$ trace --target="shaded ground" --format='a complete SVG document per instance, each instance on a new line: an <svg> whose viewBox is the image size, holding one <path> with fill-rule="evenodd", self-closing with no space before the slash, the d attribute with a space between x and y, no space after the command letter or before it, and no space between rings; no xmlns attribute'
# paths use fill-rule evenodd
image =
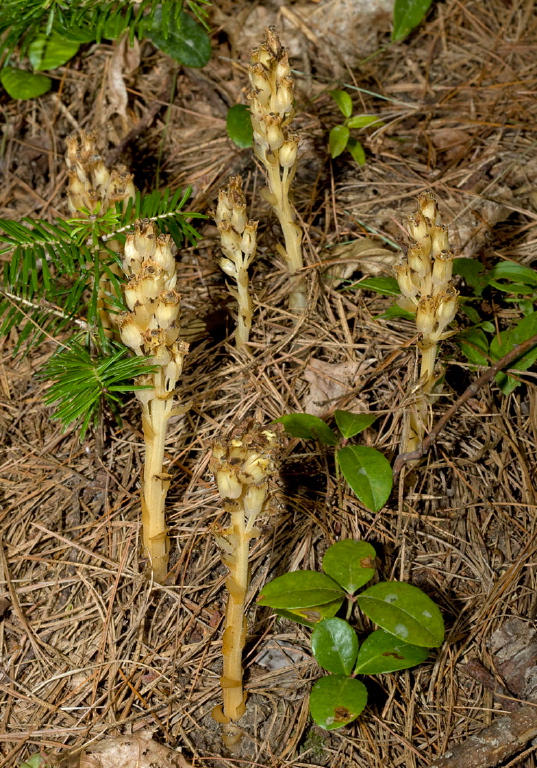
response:
<svg viewBox="0 0 537 768"><path fill-rule="evenodd" d="M250 694L242 755L224 760L211 710L218 701L225 572L210 529L223 516L207 465L212 441L245 416L255 415L265 421L314 405L327 415L337 407L375 411L380 418L363 438L392 458L398 451L405 404L414 378L417 354L409 322L377 318L392 300L365 291L339 292L320 262L334 257L333 246L375 233L380 245L401 240L401 225L421 190L434 190L457 252L490 264L503 257L532 265L537 217L535 144L537 67L535 55L537 20L534 1L438 2L427 22L402 44L389 46L389 15L380 8L368 17L351 2L256 6L216 1L212 20L214 55L204 70L180 70L148 43L141 44L141 65L131 73L123 62L129 100L122 116L107 78L115 56L113 44L90 46L59 74L58 91L29 102L4 101L3 185L0 194L0 217L66 216L64 137L77 128L96 128L105 151L119 141L158 99L165 102L156 119L120 159L132 167L138 188L194 186L193 209L208 213L228 175L241 173L262 233L260 255L252 270L256 297L251 364L237 358L221 327L193 346L179 390L182 401L194 400L191 411L171 426L167 445L174 477L168 505L172 553L170 586L152 588L140 575L138 555L141 440L137 403L127 404L123 430L109 425L80 445L72 432L63 434L42 403L43 387L33 375L55 348L46 343L29 359L12 358L14 337L1 341L1 588L13 605L0 625L0 766L11 766L40 749L46 753L149 727L158 741L181 749L194 765L424 767L448 747L491 722L497 707L491 693L463 674L465 663L475 656L488 666L490 633L509 616L535 619L537 395L532 377L507 398L494 386L485 388L459 412L415 475L395 489L387 506L376 515L363 508L348 489L336 483L331 464L308 445L291 443L263 536L254 546L245 683ZM378 548L384 577L408 579L438 600L448 625L447 643L416 670L379 678L370 684L370 706L354 725L328 734L311 725L306 694L319 669L307 656L308 633L255 607L255 596L264 581L292 568L317 568L329 543L344 537L366 538ZM238 150L225 135L227 107L245 100L247 56L267 23L276 23L297 69L297 125L303 151L294 200L305 228L310 297L307 314L295 328L285 307L286 279L282 265L272 255L280 230L258 195L262 177L250 150ZM200 247L182 252L185 320L229 306L213 225L206 223ZM345 155L331 163L326 153L327 132L339 119L326 88L351 85L356 112L382 115L385 127L361 135L369 157L361 169ZM474 377L454 342L442 347L450 389L436 407L436 418ZM279 670L266 669L266 651L281 646L292 661ZM371 267L353 264L353 251L335 252L357 277ZM514 312L492 306L489 314L500 329ZM346 393L336 401L324 401L335 377ZM518 765L535 766L532 749Z"/></svg>

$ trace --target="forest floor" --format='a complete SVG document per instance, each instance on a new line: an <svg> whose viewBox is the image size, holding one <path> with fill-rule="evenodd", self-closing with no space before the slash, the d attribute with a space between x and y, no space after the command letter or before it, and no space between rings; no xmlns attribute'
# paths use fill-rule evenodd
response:
<svg viewBox="0 0 537 768"><path fill-rule="evenodd" d="M412 472L402 473L385 508L372 514L335 475L333 464L312 442L289 441L262 535L252 548L245 673L248 704L241 752L226 757L211 711L220 701L221 639L226 574L211 529L224 518L208 464L213 441L229 434L233 425L252 415L267 424L283 414L306 411L329 418L335 408L377 413L379 419L359 438L393 459L399 452L404 414L417 372L416 328L408 320L378 318L394 300L363 289L346 290L340 279L390 273L406 217L415 210L418 193L429 190L436 195L455 252L489 266L504 258L532 265L537 217L537 16L534 0L447 0L435 3L429 17L404 43L390 44L390 4L334 1L284 3L215 1L209 15L214 54L205 69L181 69L146 40L140 44L140 63L118 58L117 43L88 44L59 74L52 92L37 99L15 102L5 96L0 217L67 217L65 138L72 131L95 129L105 156L159 100L163 108L121 156L141 191L192 186L191 210L211 214L219 191L231 175L242 174L252 219L259 220L259 255L251 269L255 311L249 361L235 354L232 339L234 306L217 263L218 235L211 218L200 224L201 242L180 252L184 320L211 317L208 334L191 346L178 396L193 407L170 426L166 449L173 478L166 508L172 551L167 585L152 585L141 574L139 481L143 458L139 405L128 398L121 428L109 421L80 444L75 430L63 432L42 400L46 386L35 374L56 348L49 340L27 357L13 356L16 333L0 342L0 486L2 491L0 581L6 614L0 622L0 766L15 766L36 752L51 756L102 738L152 730L155 741L179 750L193 766L355 766L359 768L421 768L491 722L503 708L491 690L467 673L472 658L491 669L490 634L511 616L533 621L537 611L537 509L534 487L537 462L537 391L532 373L507 397L489 383L455 414L430 452ZM310 656L309 631L256 606L255 598L264 582L291 569L317 569L329 544L348 537L369 540L377 549L382 577L409 580L437 600L446 621L447 641L416 669L370 680L370 705L353 725L327 733L311 723L307 694L320 669ZM308 309L296 324L285 306L289 280L275 250L280 228L259 194L263 175L250 149L238 149L226 135L227 108L246 101L248 52L262 41L266 25L276 24L296 74L296 131L302 139L294 202L304 230ZM332 162L327 151L328 132L341 118L327 90L348 87L358 114L379 114L385 125L356 133L366 148L367 164L360 168L347 153ZM441 344L447 384L431 415L433 423L477 375L452 339ZM479 310L501 330L517 311L489 296ZM517 766L537 766L537 745L526 750ZM129 98L122 102L117 72Z"/></svg>

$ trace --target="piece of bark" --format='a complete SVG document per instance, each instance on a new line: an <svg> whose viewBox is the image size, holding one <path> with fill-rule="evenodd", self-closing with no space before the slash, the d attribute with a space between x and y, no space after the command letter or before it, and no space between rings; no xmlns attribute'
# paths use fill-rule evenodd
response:
<svg viewBox="0 0 537 768"><path fill-rule="evenodd" d="M529 741L537 736L537 706L525 705L516 712L499 718L489 727L470 737L463 743L447 752L441 757L430 764L428 768L493 768L501 762L522 750Z"/></svg>
<svg viewBox="0 0 537 768"><path fill-rule="evenodd" d="M537 737L537 632L532 625L525 621L516 618L508 621L492 635L489 646L493 654L494 666L509 690L515 696L533 704L522 704L513 712L498 718L491 726L470 737L466 741L447 752L427 767L430 768L493 768L503 761L521 751L529 741ZM468 671L474 677L472 666Z"/></svg>

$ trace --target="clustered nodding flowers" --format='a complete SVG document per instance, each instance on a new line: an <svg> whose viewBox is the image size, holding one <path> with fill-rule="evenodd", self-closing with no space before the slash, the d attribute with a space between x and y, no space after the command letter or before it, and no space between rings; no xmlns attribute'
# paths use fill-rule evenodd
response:
<svg viewBox="0 0 537 768"><path fill-rule="evenodd" d="M223 663L223 673L220 679L223 696L223 706L214 707L213 718L223 724L223 742L230 750L240 742L241 732L235 724L245 714L246 698L243 689L242 651L246 640L246 622L244 617L249 580L248 556L250 539L257 537L262 532L254 525L257 517L263 511L269 491L269 480L277 469L276 455L281 445L281 424L274 430L265 429L250 422L228 440L216 442L213 447L210 468L214 475L224 510L230 514L230 527L219 531L216 540L223 552L222 559L229 571L226 581L228 596L222 645Z"/></svg>
<svg viewBox="0 0 537 768"><path fill-rule="evenodd" d="M180 294L175 290L177 281L176 264L170 243L170 235L156 235L152 221L142 220L135 223L135 231L126 236L123 263L123 270L129 280L124 289L125 301L129 311L119 314L116 319L123 343L130 348L139 356L148 356L150 364L160 366L162 375L147 374L137 379L136 384L151 386L152 389L136 390L136 396L144 406L154 398L172 397L176 383L182 371L183 359L189 346L179 340Z"/></svg>
<svg viewBox="0 0 537 768"><path fill-rule="evenodd" d="M237 290L229 287L230 294L238 301L238 322L235 334L236 345L239 350L248 342L252 321L252 302L248 287L248 269L255 256L257 244L257 230L258 222L248 220L246 212L246 202L242 189L242 179L238 176L232 178L226 188L220 191L215 219L220 233L221 245L224 256L218 260L219 265L225 273L237 282Z"/></svg>
<svg viewBox="0 0 537 768"><path fill-rule="evenodd" d="M280 223L284 238L285 248L278 251L284 256L289 274L294 275L303 268L302 241L302 231L295 221L295 214L289 199L289 191L298 166L298 135L289 132L288 127L294 117L293 97L294 83L289 65L287 53L280 42L273 27L266 29L266 42L252 51L252 64L249 70L251 89L249 96L250 102L250 113L253 131L253 144L254 152L265 168L268 186L260 191L263 197L272 207ZM303 310L306 304L306 287L301 277L290 291L289 308Z"/></svg>
<svg viewBox="0 0 537 768"><path fill-rule="evenodd" d="M281 441L277 431L251 429L244 433L225 442L216 442L213 447L210 468L214 475L220 496L225 503L232 502L232 507L240 499L242 509L247 521L246 528L258 535L259 532L251 527L255 519L262 511L268 492L268 481L276 469L275 455Z"/></svg>
<svg viewBox="0 0 537 768"><path fill-rule="evenodd" d="M416 325L418 332L422 334L422 349L435 344L450 335L446 330L455 317L458 305L458 294L451 281L454 256L449 247L447 226L441 224L436 200L432 194L425 193L419 196L419 210L409 217L408 228L411 240L407 250L406 259L402 265L395 267L397 280L402 294L397 303L401 308L416 312Z"/></svg>
<svg viewBox="0 0 537 768"><path fill-rule="evenodd" d="M273 28L267 28L266 33L266 42L252 51L252 64L249 70L250 81L252 88L250 95L252 124L254 135L254 152L264 164L278 162L283 168L295 168L299 137L288 132L287 128L294 116L293 98L294 84L289 65L287 53L281 44Z"/></svg>
<svg viewBox="0 0 537 768"><path fill-rule="evenodd" d="M135 190L132 174L128 173L126 167L121 165L109 171L96 148L96 137L94 133L81 131L80 140L75 135L71 135L66 138L67 148L66 160L68 169L68 196L69 208L73 214L85 210L92 214L96 212L102 214L114 207L117 201L127 206L128 201L135 198Z"/></svg>

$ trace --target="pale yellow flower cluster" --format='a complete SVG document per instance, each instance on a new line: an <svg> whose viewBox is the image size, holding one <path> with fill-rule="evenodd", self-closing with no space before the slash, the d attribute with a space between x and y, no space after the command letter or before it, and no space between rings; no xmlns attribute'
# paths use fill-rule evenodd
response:
<svg viewBox="0 0 537 768"><path fill-rule="evenodd" d="M127 235L124 251L123 270L129 280L124 289L125 301L129 311L117 315L116 319L123 343L140 356L148 356L150 365L157 366L157 371L139 376L134 383L146 387L135 393L142 406L142 425L146 450L142 488L142 528L144 551L150 562L149 568L155 581L162 583L166 577L168 562L168 540L165 519L165 503L170 477L163 469L165 441L168 420L175 413L182 412L174 408L175 386L182 372L184 358L189 345L179 340L180 295L176 291L177 275L176 264L168 235L156 235L153 223L147 220L136 222L134 232Z"/></svg>
<svg viewBox="0 0 537 768"><path fill-rule="evenodd" d="M121 165L111 171L107 169L102 158L98 153L96 147L96 135L92 132L81 131L80 143L76 135L71 135L66 138L67 148L66 160L68 169L68 200L71 213L80 213L84 208L91 214L97 212L101 215L111 208L115 207L116 202L121 202L125 206L130 198L134 200L135 190L132 174L128 173L126 167Z"/></svg>
<svg viewBox="0 0 537 768"><path fill-rule="evenodd" d="M240 741L240 731L234 724L245 712L245 696L242 685L243 674L242 663L242 652L246 637L246 627L244 615L249 579L248 556L250 539L260 535L259 529L254 526L256 518L263 510L269 490L269 480L276 470L276 454L281 442L278 431L263 430L249 425L230 440L214 443L210 464L224 508L231 515L231 525L216 536L217 542L223 551L222 559L230 571L226 581L228 593L222 651L223 655L223 673L221 680L223 695L223 707L216 707L213 711L213 717L223 724L223 740L227 747L232 747Z"/></svg>
<svg viewBox="0 0 537 768"><path fill-rule="evenodd" d="M279 220L284 235L285 249L279 249L286 262L290 274L294 275L303 268L302 244L302 230L295 222L295 215L289 200L290 187L297 170L298 136L289 132L288 127L294 116L293 96L294 84L286 52L279 40L273 27L266 29L266 42L252 52L252 63L249 72L251 86L250 99L250 110L253 133L253 150L266 170L268 185L262 192L263 197L272 207ZM306 302L306 293L303 278L298 278L292 288L289 299L290 307L299 310L304 309Z"/></svg>

